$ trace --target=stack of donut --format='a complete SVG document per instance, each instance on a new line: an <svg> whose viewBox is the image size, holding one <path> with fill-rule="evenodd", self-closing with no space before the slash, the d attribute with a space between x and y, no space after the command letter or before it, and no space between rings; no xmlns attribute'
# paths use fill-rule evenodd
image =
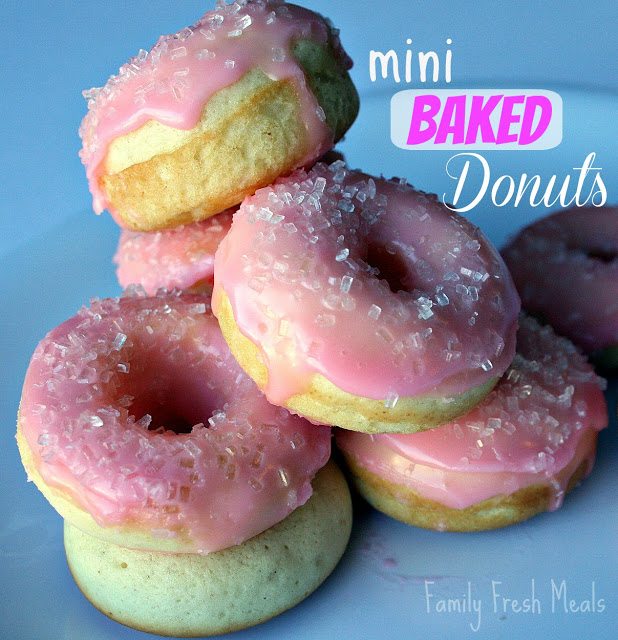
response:
<svg viewBox="0 0 618 640"><path fill-rule="evenodd" d="M88 91L89 111L82 124L83 157L97 213L106 207L123 229L115 260L124 297L97 301L49 333L37 347L26 376L18 420L18 442L27 473L65 520L65 547L71 571L86 597L107 616L135 628L166 635L203 636L241 629L269 619L305 598L328 576L345 550L351 527L351 503L346 481L330 458L332 426L356 487L376 508L407 523L439 530L469 531L501 527L560 506L565 493L592 469L597 432L608 423L601 381L573 344L520 313L520 301L505 263L480 230L404 180L386 180L348 169L344 161L319 162L353 123L359 100L347 72L351 64L331 23L317 14L279 0L241 0L206 13L198 22L134 57L101 89Z"/></svg>

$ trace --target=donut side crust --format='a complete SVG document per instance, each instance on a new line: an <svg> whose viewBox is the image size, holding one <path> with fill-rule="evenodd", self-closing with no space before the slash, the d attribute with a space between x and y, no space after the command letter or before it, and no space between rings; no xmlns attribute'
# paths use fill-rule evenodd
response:
<svg viewBox="0 0 618 640"><path fill-rule="evenodd" d="M294 606L317 588L333 570L345 550L351 530L352 510L348 487L341 471L332 461L319 472L313 482L314 492L310 500L280 523L240 545L204 556L193 554L171 554L130 550L89 536L67 522L65 526L65 548L70 569L79 587L91 603L107 616L132 628L161 635L197 637L228 633L261 623Z"/></svg>
<svg viewBox="0 0 618 640"><path fill-rule="evenodd" d="M273 182L278 176L295 168L310 151L308 134L295 84L290 80L272 80L255 68L238 81L214 94L204 106L200 119L194 129L183 131L151 120L138 129L112 141L105 162L105 173L100 179L119 221L124 227L139 231L148 231L181 225L204 219L240 202L244 197ZM358 112L358 95L349 75L335 59L331 46L303 40L295 44L294 53L305 71L307 82L325 113L327 125L333 130L335 143L352 124Z"/></svg>
<svg viewBox="0 0 618 640"><path fill-rule="evenodd" d="M488 395L500 378L495 377L447 401L441 397L420 396L416 397L400 397L394 407L388 409L383 401L356 396L340 389L321 374L315 372L304 393L294 395L286 401L285 407L307 418L325 424L366 433L411 433L426 430L450 422L457 417L466 414ZM262 359L259 348L240 331L235 321L231 304L225 292L221 290L216 314L224 337L232 353L245 371L263 391L267 387L268 371Z"/></svg>
<svg viewBox="0 0 618 640"><path fill-rule="evenodd" d="M497 529L521 522L549 509L551 498L551 487L547 484L535 484L521 489L510 495L500 494L463 509L456 509L423 497L417 492L407 487L395 484L369 471L358 464L354 457L344 452L344 457L348 468L351 481L362 497L377 510L397 520L417 527L441 531L458 532L470 532ZM588 473L588 460L583 460L571 474L565 492L571 491ZM593 441L593 449L596 444L596 437Z"/></svg>

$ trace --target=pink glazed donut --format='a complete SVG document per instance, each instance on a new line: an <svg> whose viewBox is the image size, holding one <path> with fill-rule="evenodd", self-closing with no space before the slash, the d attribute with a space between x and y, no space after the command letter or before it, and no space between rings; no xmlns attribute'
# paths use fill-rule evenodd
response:
<svg viewBox="0 0 618 640"><path fill-rule="evenodd" d="M441 205L435 197L414 190L402 181L389 181L346 169L342 160L329 165L319 163L309 172L299 171L246 199L234 218L233 226L216 253L213 310L235 357L272 402L315 421L364 432L411 432L435 427L471 410L492 388L514 358L519 299L503 261L479 229Z"/></svg>
<svg viewBox="0 0 618 640"><path fill-rule="evenodd" d="M19 428L28 458L27 469L44 483L43 490L63 516L93 535L130 547L189 553L210 553L242 542L282 520L311 496L311 479L330 457L330 432L270 405L232 358L207 303L198 295L177 293L150 297L135 296L97 301L49 333L38 345L26 374L19 416Z"/></svg>
<svg viewBox="0 0 618 640"><path fill-rule="evenodd" d="M330 430L270 405L232 357L208 306L199 295L176 292L149 298L128 293L123 299L97 300L48 334L38 345L27 371L19 413L17 438L26 472L65 520L65 550L73 576L86 597L105 614L131 627L163 635L191 637L220 634L257 624L295 605L315 589L333 569L345 549L351 528L351 501L345 480L334 464L327 464L330 452Z"/></svg>
<svg viewBox="0 0 618 640"><path fill-rule="evenodd" d="M202 221L187 225L155 232L134 232L123 228L114 261L117 266L117 276L120 284L124 289L130 285L141 285L148 294L153 295L161 288L171 290L175 288L207 293L211 293L214 277L214 255L219 244L231 226L233 211L230 210Z"/></svg>
<svg viewBox="0 0 618 640"><path fill-rule="evenodd" d="M612 207L601 208L590 207L557 212L532 224L519 233L503 252L504 258L511 271L525 309L540 315L560 333L568 337L587 353L595 356L603 363L615 366L618 361L618 231L618 208Z"/></svg>
<svg viewBox="0 0 618 640"><path fill-rule="evenodd" d="M209 217L241 202L246 195L301 166L310 166L340 139L353 122L358 111L358 95L347 71L353 64L341 46L338 32L327 19L310 10L278 0L241 0L228 4L221 0L197 22L175 34L161 37L150 51L142 50L102 87L84 92L89 110L79 130L84 145L80 155L85 166L96 213L107 208L121 227L144 231L175 227Z"/></svg>
<svg viewBox="0 0 618 640"><path fill-rule="evenodd" d="M555 510L561 505L565 494L582 478L589 474L593 465L598 431L607 426L608 414L603 392L604 384L572 343L554 334L549 326L542 327L533 318L523 318L518 332L517 353L507 373L484 401L463 418L428 432L405 435L364 435L341 430L337 434L337 444L344 454L359 492L379 510L401 521L425 528L453 531L476 531L502 527L521 521L546 510Z"/></svg>

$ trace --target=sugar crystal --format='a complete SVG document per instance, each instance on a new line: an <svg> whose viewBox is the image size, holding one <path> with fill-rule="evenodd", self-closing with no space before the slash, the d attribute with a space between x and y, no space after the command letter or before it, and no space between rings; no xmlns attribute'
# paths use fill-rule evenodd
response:
<svg viewBox="0 0 618 640"><path fill-rule="evenodd" d="M336 319L334 315L330 314L318 314L316 318L316 322L319 326L327 328L335 325Z"/></svg>
<svg viewBox="0 0 618 640"><path fill-rule="evenodd" d="M289 486L289 479L288 474L283 468L279 468L278 473L281 484L285 487Z"/></svg>
<svg viewBox="0 0 618 640"><path fill-rule="evenodd" d="M152 416L148 414L144 414L139 420L135 422L135 425L140 428L147 429L148 429L152 421Z"/></svg>
<svg viewBox="0 0 618 640"><path fill-rule="evenodd" d="M286 57L284 49L277 47L273 47L272 50L272 61L275 62L282 62L284 61Z"/></svg>
<svg viewBox="0 0 618 640"><path fill-rule="evenodd" d="M350 291L354 278L348 275L344 276L343 276L341 280L340 291L347 293Z"/></svg>
<svg viewBox="0 0 618 640"><path fill-rule="evenodd" d="M380 326L376 331L376 333L381 339L390 344L394 341L394 337L392 332L388 328L384 326Z"/></svg>
<svg viewBox="0 0 618 640"><path fill-rule="evenodd" d="M205 48L200 50L196 51L195 56L198 60L213 59L216 57L216 53Z"/></svg>
<svg viewBox="0 0 618 640"><path fill-rule="evenodd" d="M58 441L58 436L46 433L41 433L38 438L37 443L42 446L51 446L56 445Z"/></svg>
<svg viewBox="0 0 618 640"><path fill-rule="evenodd" d="M395 407L397 403L399 398L398 394L394 393L395 392L390 392L384 402L386 408L391 409Z"/></svg>
<svg viewBox="0 0 618 640"><path fill-rule="evenodd" d="M187 55L187 51L186 47L178 47L170 51L170 55L171 59L175 59L183 57Z"/></svg>
<svg viewBox="0 0 618 640"><path fill-rule="evenodd" d="M252 18L247 14L246 14L241 17L237 18L236 25L239 29L243 30L249 27L252 23Z"/></svg>

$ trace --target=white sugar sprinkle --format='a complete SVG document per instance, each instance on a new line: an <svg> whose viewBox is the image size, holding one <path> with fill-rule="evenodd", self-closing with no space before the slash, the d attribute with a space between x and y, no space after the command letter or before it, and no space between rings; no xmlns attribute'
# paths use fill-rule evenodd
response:
<svg viewBox="0 0 618 640"><path fill-rule="evenodd" d="M136 426L144 429L148 429L152 421L152 416L148 414L144 414L139 420L135 422Z"/></svg>
<svg viewBox="0 0 618 640"><path fill-rule="evenodd" d="M186 56L187 55L187 51L186 47L178 47L170 51L170 55L171 59L175 59Z"/></svg>
<svg viewBox="0 0 618 640"><path fill-rule="evenodd" d="M349 292L353 282L354 278L348 275L344 276L341 281L340 290L345 293Z"/></svg>
<svg viewBox="0 0 618 640"><path fill-rule="evenodd" d="M442 292L440 292L435 295L436 302L441 306L446 306L448 305L450 301L446 293Z"/></svg>
<svg viewBox="0 0 618 640"><path fill-rule="evenodd" d="M271 51L272 51L272 61L275 62L283 62L285 59L285 51L281 48L277 47L273 47Z"/></svg>
<svg viewBox="0 0 618 640"><path fill-rule="evenodd" d="M314 193L323 193L325 189L327 182L325 178L323 177L317 177L314 183Z"/></svg>
<svg viewBox="0 0 618 640"><path fill-rule="evenodd" d="M252 23L252 18L247 14L246 14L236 20L236 25L239 29L243 30L250 26Z"/></svg>
<svg viewBox="0 0 618 640"><path fill-rule="evenodd" d="M485 359L481 364L481 368L485 371L489 371L493 368L493 364L489 359Z"/></svg>
<svg viewBox="0 0 618 640"><path fill-rule="evenodd" d="M396 393L392 392L390 392L386 399L384 403L386 408L387 408L391 409L395 407L398 401L399 397Z"/></svg>
<svg viewBox="0 0 618 640"><path fill-rule="evenodd" d="M316 322L319 326L327 328L335 325L336 319L334 315L330 314L318 314L316 318Z"/></svg>
<svg viewBox="0 0 618 640"><path fill-rule="evenodd" d="M216 54L212 51L207 50L209 49L203 48L205 49L198 50L195 54L195 56L198 60L211 59L215 58Z"/></svg>
<svg viewBox="0 0 618 640"><path fill-rule="evenodd" d="M117 351L121 350L127 339L126 335L122 333L118 333L115 338L112 344L112 348Z"/></svg>
<svg viewBox="0 0 618 640"><path fill-rule="evenodd" d="M368 316L376 320L380 317L382 311L380 307L374 304L372 304L368 312Z"/></svg>
<svg viewBox="0 0 618 640"><path fill-rule="evenodd" d="M200 29L200 33L208 40L215 40L215 36L213 32L209 29Z"/></svg>
<svg viewBox="0 0 618 640"><path fill-rule="evenodd" d="M289 484L289 479L287 473L284 469L280 468L278 471L279 477L281 482L284 487L287 487Z"/></svg>
<svg viewBox="0 0 618 640"><path fill-rule="evenodd" d="M206 304L204 303L196 303L189 306L188 311L190 314L195 315L202 314L206 313L207 309Z"/></svg>

